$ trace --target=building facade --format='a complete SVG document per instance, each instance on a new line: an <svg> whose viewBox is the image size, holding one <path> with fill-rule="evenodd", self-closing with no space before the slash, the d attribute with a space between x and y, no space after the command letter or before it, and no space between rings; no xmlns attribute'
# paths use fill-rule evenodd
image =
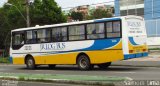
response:
<svg viewBox="0 0 160 86"><path fill-rule="evenodd" d="M144 0L115 0L115 14L116 16L120 16L133 15L144 16Z"/></svg>
<svg viewBox="0 0 160 86"><path fill-rule="evenodd" d="M148 39L148 45L160 45L160 40L159 42L160 38L160 0L115 0L115 16L119 16L132 15L136 15L144 17L146 24L147 33Z"/></svg>

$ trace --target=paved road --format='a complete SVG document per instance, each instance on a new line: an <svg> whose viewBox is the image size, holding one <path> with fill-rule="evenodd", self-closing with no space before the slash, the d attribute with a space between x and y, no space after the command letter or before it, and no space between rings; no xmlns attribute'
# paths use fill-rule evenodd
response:
<svg viewBox="0 0 160 86"><path fill-rule="evenodd" d="M58 74L75 75L92 75L109 76L116 76L125 77L129 77L135 80L160 80L160 67L142 67L126 66L111 66L106 70L101 70L97 68L93 69L95 70L86 71L82 71L77 68L77 66L64 66L66 65L62 66L58 66L54 69L50 69L46 66L42 66L38 68L35 70L29 70L25 68L25 65L0 65L0 72L11 73L33 73L34 75L34 73L38 74L36 73L43 74Z"/></svg>
<svg viewBox="0 0 160 86"><path fill-rule="evenodd" d="M81 85L73 84L59 83L55 83L41 82L36 82L26 81L28 82L24 81L20 81L8 80L0 80L0 86L87 86L85 85Z"/></svg>

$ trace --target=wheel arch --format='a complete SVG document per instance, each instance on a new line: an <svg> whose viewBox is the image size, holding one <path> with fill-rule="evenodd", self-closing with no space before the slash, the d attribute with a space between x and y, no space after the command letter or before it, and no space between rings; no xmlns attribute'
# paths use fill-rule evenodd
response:
<svg viewBox="0 0 160 86"><path fill-rule="evenodd" d="M78 54L76 58L76 64L77 64L79 56L84 55L86 55L89 60L89 62L91 62L89 57L86 53L82 52Z"/></svg>
<svg viewBox="0 0 160 86"><path fill-rule="evenodd" d="M25 65L27 60L29 58L31 58L35 61L32 55L31 54L27 54L25 57L24 61Z"/></svg>

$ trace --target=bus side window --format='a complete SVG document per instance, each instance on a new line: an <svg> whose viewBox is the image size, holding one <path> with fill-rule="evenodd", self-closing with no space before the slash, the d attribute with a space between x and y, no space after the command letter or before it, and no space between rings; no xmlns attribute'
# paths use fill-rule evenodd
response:
<svg viewBox="0 0 160 86"><path fill-rule="evenodd" d="M57 42L66 41L67 39L67 27L56 27L58 28L53 28L52 31L52 38L53 42Z"/></svg>
<svg viewBox="0 0 160 86"><path fill-rule="evenodd" d="M33 36L32 31L26 31L26 43L28 44L32 43L32 39L33 37L32 38L32 34Z"/></svg>
<svg viewBox="0 0 160 86"><path fill-rule="evenodd" d="M42 43L46 42L45 37L46 39L46 30L44 29L40 29L42 30L37 30L37 43Z"/></svg>
<svg viewBox="0 0 160 86"><path fill-rule="evenodd" d="M113 22L107 22L106 25L106 33L107 31L106 35L107 33L107 38L111 38L120 37L121 36L120 33L120 21L115 21Z"/></svg>
<svg viewBox="0 0 160 86"><path fill-rule="evenodd" d="M33 30L35 31L26 31L26 43L28 44L32 44L33 42L33 44L37 42L37 30Z"/></svg>
<svg viewBox="0 0 160 86"><path fill-rule="evenodd" d="M20 35L22 36L21 39L21 44L24 44L25 40L25 34L24 33Z"/></svg>
<svg viewBox="0 0 160 86"><path fill-rule="evenodd" d="M69 40L84 40L85 38L85 26L83 25L75 25L73 26L69 26Z"/></svg>
<svg viewBox="0 0 160 86"><path fill-rule="evenodd" d="M104 23L98 23L94 24L87 24L87 39L91 39L104 38Z"/></svg>
<svg viewBox="0 0 160 86"><path fill-rule="evenodd" d="M120 33L120 29L121 29L120 25L120 21L116 21L114 22L113 23L113 27L114 35L112 36L116 37L120 37L121 36Z"/></svg>

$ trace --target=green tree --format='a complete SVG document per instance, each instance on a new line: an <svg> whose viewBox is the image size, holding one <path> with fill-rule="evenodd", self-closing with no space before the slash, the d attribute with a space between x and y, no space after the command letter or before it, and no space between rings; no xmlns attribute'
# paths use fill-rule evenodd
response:
<svg viewBox="0 0 160 86"><path fill-rule="evenodd" d="M30 11L31 21L31 25L34 26L38 24L39 25L51 24L55 24L59 23L66 22L66 20L67 20L65 15L63 13L61 9L54 0L35 0L35 1L32 5L31 7L30 5Z"/></svg>
<svg viewBox="0 0 160 86"><path fill-rule="evenodd" d="M73 11L73 13L72 11L70 15L73 20L75 20L82 21L83 19L83 14L81 12L77 12Z"/></svg>
<svg viewBox="0 0 160 86"><path fill-rule="evenodd" d="M4 49L4 45L6 45L6 43L8 39L6 41L7 34L13 29L22 28L26 27L26 21L22 16L20 13L21 12L26 18L26 0L8 0L8 3L12 4L12 6L5 5L4 7L0 8L0 38L1 36L0 43L0 49ZM66 17L63 13L61 9L54 0L34 0L34 3L29 6L30 12L30 16L31 26L34 26L38 24L38 25L55 24L59 23L66 22ZM8 45L9 43L9 42L7 43Z"/></svg>
<svg viewBox="0 0 160 86"><path fill-rule="evenodd" d="M94 9L90 10L90 15L87 16L87 19L97 19L104 18L108 18L113 16L113 14L106 10L102 9Z"/></svg>

